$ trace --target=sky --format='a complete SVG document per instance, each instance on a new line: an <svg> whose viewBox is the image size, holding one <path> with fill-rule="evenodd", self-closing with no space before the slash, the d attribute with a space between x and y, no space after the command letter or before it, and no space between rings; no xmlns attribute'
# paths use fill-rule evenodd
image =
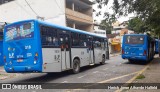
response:
<svg viewBox="0 0 160 92"><path fill-rule="evenodd" d="M98 9L97 6L97 4L93 5L93 9L95 9L97 11L101 11L101 13L102 15L98 17L95 16L95 13L93 13L93 17L95 21L96 20L98 23L102 22L100 21L104 19L103 16L104 12L106 11L110 13L111 14L113 14L113 9L112 11L111 6L113 5L113 1L115 0L109 0L108 5L106 6L102 6L102 9ZM125 21L129 20L130 17L134 17L134 14L130 14L127 16L123 16L117 19L121 24L124 20Z"/></svg>

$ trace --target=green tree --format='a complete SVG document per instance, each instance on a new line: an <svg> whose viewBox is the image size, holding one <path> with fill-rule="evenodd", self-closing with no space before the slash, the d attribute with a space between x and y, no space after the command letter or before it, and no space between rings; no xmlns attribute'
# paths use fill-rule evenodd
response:
<svg viewBox="0 0 160 92"><path fill-rule="evenodd" d="M107 35L108 34L111 34L112 29L113 31L112 24L112 23L116 21L116 19L114 15L108 15L108 17L101 21L100 25L100 29L105 30L106 30Z"/></svg>
<svg viewBox="0 0 160 92"><path fill-rule="evenodd" d="M144 27L145 24L140 18L136 17L128 21L129 22L128 25L128 29L130 29L134 31L136 32L134 33L139 33L147 31L143 29L146 29L144 28L145 26Z"/></svg>
<svg viewBox="0 0 160 92"><path fill-rule="evenodd" d="M152 30L149 30L155 33L155 34L160 33L160 26L159 28L160 22L160 0L113 0L113 5L112 10L113 8L114 13L117 17L122 16L126 16L131 13L134 13L136 16L137 17L144 22L146 27ZM99 8L102 8L103 5L107 5L108 4L108 0L95 0L95 3L97 3ZM101 14L100 11L99 12L98 10L99 14Z"/></svg>
<svg viewBox="0 0 160 92"><path fill-rule="evenodd" d="M99 28L106 31L107 34L111 34L111 32L112 28L108 22L105 21L107 20L102 20L100 24Z"/></svg>

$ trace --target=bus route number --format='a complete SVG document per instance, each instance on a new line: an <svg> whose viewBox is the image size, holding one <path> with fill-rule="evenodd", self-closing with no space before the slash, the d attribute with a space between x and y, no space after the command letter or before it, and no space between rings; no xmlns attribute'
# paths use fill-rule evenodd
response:
<svg viewBox="0 0 160 92"><path fill-rule="evenodd" d="M26 51L27 49L31 49L31 45L26 45L28 46L25 46Z"/></svg>

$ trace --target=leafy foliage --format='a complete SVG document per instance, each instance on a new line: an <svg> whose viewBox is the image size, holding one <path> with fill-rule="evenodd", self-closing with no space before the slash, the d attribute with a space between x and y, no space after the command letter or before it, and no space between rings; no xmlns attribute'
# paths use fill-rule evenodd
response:
<svg viewBox="0 0 160 92"><path fill-rule="evenodd" d="M101 21L100 25L100 29L105 30L106 30L107 35L108 34L111 34L111 32L113 28L112 27L112 23L115 22L116 19L115 16L111 15L106 15L109 17Z"/></svg>
<svg viewBox="0 0 160 92"><path fill-rule="evenodd" d="M126 16L131 13L134 13L136 16L135 20L132 20L130 21L133 26L137 23L140 25L136 25L137 27L137 28L135 27L132 28L136 30L136 31L140 31L141 32L143 28L147 30L154 31L156 32L154 33L160 33L160 25L159 27L160 23L160 0L114 0L112 10L113 8L114 14L115 15L119 17L120 16ZM104 3L104 0L95 0L98 4L101 9L102 7L102 5L107 5L108 0L106 0L107 2L107 3ZM129 26L132 27L132 25ZM140 29L137 29L138 27Z"/></svg>
<svg viewBox="0 0 160 92"><path fill-rule="evenodd" d="M137 33L146 31L144 30L145 24L140 18L136 17L134 18L130 20L129 19L128 28L132 30L133 30Z"/></svg>

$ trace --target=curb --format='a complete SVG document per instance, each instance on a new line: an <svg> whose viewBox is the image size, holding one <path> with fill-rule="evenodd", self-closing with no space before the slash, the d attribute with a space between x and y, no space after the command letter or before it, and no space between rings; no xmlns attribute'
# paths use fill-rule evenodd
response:
<svg viewBox="0 0 160 92"><path fill-rule="evenodd" d="M10 77L6 76L3 76L5 77L1 77L0 80L4 80Z"/></svg>
<svg viewBox="0 0 160 92"><path fill-rule="evenodd" d="M118 54L112 54L114 55L110 54L110 58L111 57L117 56L122 54L120 53Z"/></svg>

